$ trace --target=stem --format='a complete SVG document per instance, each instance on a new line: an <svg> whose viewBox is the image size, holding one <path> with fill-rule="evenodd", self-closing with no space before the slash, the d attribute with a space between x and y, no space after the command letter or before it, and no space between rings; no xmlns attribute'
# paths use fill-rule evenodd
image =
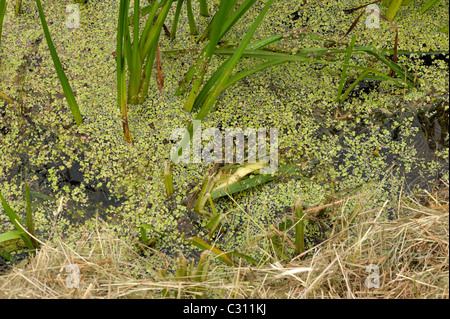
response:
<svg viewBox="0 0 450 319"><path fill-rule="evenodd" d="M187 0L187 4L186 2L187 8L187 13L190 30L191 35L198 35L198 30L196 25L192 8L192 2L191 0Z"/></svg>
<svg viewBox="0 0 450 319"><path fill-rule="evenodd" d="M303 211L302 203L299 199L295 204L295 217L294 219L296 224L295 227L295 248L296 246L295 252L297 256L305 251L304 244L304 230Z"/></svg>
<svg viewBox="0 0 450 319"><path fill-rule="evenodd" d="M179 18L180 16L183 3L183 0L178 0L178 1L174 18L171 30L171 40L174 40L176 36L176 34Z"/></svg>
<svg viewBox="0 0 450 319"><path fill-rule="evenodd" d="M170 162L166 161L164 165L165 165L164 170L164 176L166 191L168 197L169 197L174 193L173 180L171 170L171 166Z"/></svg>
<svg viewBox="0 0 450 319"><path fill-rule="evenodd" d="M12 103L12 99L5 94L0 91L0 98L5 100L9 103Z"/></svg>
<svg viewBox="0 0 450 319"><path fill-rule="evenodd" d="M370 71L364 71L349 87L342 96L340 100L341 103L346 99L353 89L366 75L370 73Z"/></svg>
<svg viewBox="0 0 450 319"><path fill-rule="evenodd" d="M199 0L200 4L200 15L204 16L205 17L209 17L210 15L207 2L205 1L207 0Z"/></svg>
<svg viewBox="0 0 450 319"><path fill-rule="evenodd" d="M38 8L39 15L46 40L54 65L56 71L60 82L64 92L67 102L68 103L75 121L78 126L83 122L83 119L74 96L72 89L69 83L56 50L51 39L50 33L45 18L44 12L40 0L35 0Z"/></svg>
<svg viewBox="0 0 450 319"><path fill-rule="evenodd" d="M131 135L129 130L127 114L127 100L126 87L125 68L126 64L125 55L123 51L124 46L123 43L125 32L125 27L127 29L129 0L121 0L120 4L118 25L117 40L116 54L117 60L117 93L118 105L121 110L122 118L122 123L125 141L131 144L133 143Z"/></svg>
<svg viewBox="0 0 450 319"><path fill-rule="evenodd" d="M15 10L15 14L17 17L20 13L21 8L22 0L16 0Z"/></svg>
<svg viewBox="0 0 450 319"><path fill-rule="evenodd" d="M131 62L129 65L129 78L128 97L130 101L139 94L139 91L141 79L141 74L142 64L140 60L139 51L139 8L140 0L134 0L134 4L133 39L133 43L131 53ZM123 28L128 28L126 24Z"/></svg>
<svg viewBox="0 0 450 319"><path fill-rule="evenodd" d="M392 1L386 13L386 18L390 20L391 21L394 19L401 5L403 0L392 0Z"/></svg>
<svg viewBox="0 0 450 319"><path fill-rule="evenodd" d="M341 96L344 83L345 79L346 72L347 70L347 66L345 65L348 65L355 45L356 40L356 36L353 36L350 44L348 48L348 51L344 61L344 66L342 70L340 81L337 94L336 101L340 101L339 100Z"/></svg>
<svg viewBox="0 0 450 319"><path fill-rule="evenodd" d="M1 48L1 43L2 31L3 21L6 10L7 4L6 5L6 0L0 0L0 46Z"/></svg>
<svg viewBox="0 0 450 319"><path fill-rule="evenodd" d="M154 46L149 53L149 55L146 60L146 64L144 68L144 77L142 82L141 80L141 84L139 94L137 98L132 100L130 100L130 104L140 104L144 102L148 94L149 86L150 82L151 74L156 56L157 46Z"/></svg>
<svg viewBox="0 0 450 319"><path fill-rule="evenodd" d="M27 231L33 236L35 236L35 230L32 213L31 208L31 199L30 190L29 186L27 182L25 182L25 186L26 204L26 219ZM34 238L30 237L30 239L36 249L39 247L39 244Z"/></svg>

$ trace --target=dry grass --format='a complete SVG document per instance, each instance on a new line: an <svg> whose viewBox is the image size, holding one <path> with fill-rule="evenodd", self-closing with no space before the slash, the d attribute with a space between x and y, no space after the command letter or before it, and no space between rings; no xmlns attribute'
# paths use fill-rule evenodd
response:
<svg viewBox="0 0 450 319"><path fill-rule="evenodd" d="M404 198L398 205L399 218L385 223L380 220L385 207L360 214L359 219L354 225L335 232L329 239L287 264L274 261L269 266L255 267L235 267L219 266L210 269L208 279L202 283L187 279L181 280L161 277L157 269L166 267L176 261L157 253L149 258L140 257L131 246L117 238L101 223L87 228L73 248L62 241L44 247L26 264L18 265L0 278L0 298L160 298L163 289L184 298L199 296L209 298L390 298L449 298L449 237L448 192L448 188L422 198ZM79 288L69 288L66 281L68 274L65 267L75 263L80 269ZM378 270L379 282L372 278Z"/></svg>

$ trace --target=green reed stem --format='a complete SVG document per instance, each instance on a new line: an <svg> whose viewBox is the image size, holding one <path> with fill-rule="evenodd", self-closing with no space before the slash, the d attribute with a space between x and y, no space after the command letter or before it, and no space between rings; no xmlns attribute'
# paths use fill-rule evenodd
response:
<svg viewBox="0 0 450 319"><path fill-rule="evenodd" d="M294 220L296 224L295 225L295 252L297 256L305 251L304 232L303 210L302 204L300 200L297 200L294 206L295 212Z"/></svg>
<svg viewBox="0 0 450 319"><path fill-rule="evenodd" d="M166 192L168 197L170 197L174 192L173 179L171 170L171 166L170 162L166 161L164 165L165 165L164 170L164 177Z"/></svg>
<svg viewBox="0 0 450 319"><path fill-rule="evenodd" d="M189 25L191 35L198 35L198 30L196 25L194 16L192 8L192 2L191 0L187 0L186 4L187 10L187 14Z"/></svg>
<svg viewBox="0 0 450 319"><path fill-rule="evenodd" d="M133 33L133 42L131 52L131 60L128 67L129 71L128 99L131 100L138 97L140 85L141 79L141 70L142 66L141 59L139 55L139 8L140 0L134 0L134 10ZM124 27L128 29L127 25Z"/></svg>
<svg viewBox="0 0 450 319"><path fill-rule="evenodd" d="M392 0L389 7L388 8L385 15L388 20L392 21L395 17L401 5L403 0Z"/></svg>
<svg viewBox="0 0 450 319"><path fill-rule="evenodd" d="M130 131L129 130L127 112L127 103L126 80L126 62L124 48L124 41L126 33L126 28L128 28L128 14L129 0L121 0L120 3L118 24L117 39L116 55L117 63L117 95L118 105L121 110L122 118L122 125L124 133L124 137L127 142L131 144L133 143Z"/></svg>
<svg viewBox="0 0 450 319"><path fill-rule="evenodd" d="M22 2L22 0L16 0L15 9L15 14L17 17L20 13Z"/></svg>
<svg viewBox="0 0 450 319"><path fill-rule="evenodd" d="M176 33L180 16L181 15L181 11L183 4L183 0L178 0L178 1L174 18L171 30L171 40L174 40L176 36Z"/></svg>
<svg viewBox="0 0 450 319"><path fill-rule="evenodd" d="M6 0L0 0L0 49L1 47L2 30L4 17L6 10L7 5Z"/></svg>
<svg viewBox="0 0 450 319"><path fill-rule="evenodd" d="M200 15L204 16L205 17L209 17L210 15L207 2L206 0L199 0L200 4Z"/></svg>
<svg viewBox="0 0 450 319"><path fill-rule="evenodd" d="M344 66L342 70L340 81L338 89L338 92L336 97L336 101L338 101L340 99L342 92L343 87L345 82L345 78L347 69L347 66ZM355 44L356 40L356 36L353 36L350 44L348 48L348 51L344 61L344 65L350 64L349 63Z"/></svg>

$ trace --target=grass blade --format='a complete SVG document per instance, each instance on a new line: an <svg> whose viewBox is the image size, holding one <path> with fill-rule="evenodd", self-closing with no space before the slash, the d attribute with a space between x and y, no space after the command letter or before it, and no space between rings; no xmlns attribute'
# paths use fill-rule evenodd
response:
<svg viewBox="0 0 450 319"><path fill-rule="evenodd" d="M440 0L429 0L421 9L422 13L423 13L429 10L433 5L437 4Z"/></svg>
<svg viewBox="0 0 450 319"><path fill-rule="evenodd" d="M222 92L226 86L226 84L231 74L241 58L247 46L264 17L267 12L272 4L274 0L269 0L264 7L248 31L246 35L239 46L226 64L227 66L223 74L215 86L197 115L195 120L203 120L209 112L218 97Z"/></svg>
<svg viewBox="0 0 450 319"><path fill-rule="evenodd" d="M139 91L139 95L128 102L131 104L139 104L144 102L147 97L153 65L155 60L158 43L160 37L161 31L163 28L165 20L171 8L172 0L166 0L164 5L159 13L155 23L151 28L148 33L148 37L145 38L146 31L144 30L141 40L142 45L140 50L140 54L142 61L145 61L143 76L141 76L141 81Z"/></svg>
<svg viewBox="0 0 450 319"><path fill-rule="evenodd" d="M171 30L171 40L174 40L176 36L176 33L180 15L181 15L181 11L183 4L183 0L178 0L178 1L175 14L174 17Z"/></svg>
<svg viewBox="0 0 450 319"><path fill-rule="evenodd" d="M9 103L12 103L12 99L5 94L0 91L0 99L4 99L5 100Z"/></svg>
<svg viewBox="0 0 450 319"><path fill-rule="evenodd" d="M221 39L237 22L253 5L256 1L257 0L247 0L238 7L229 19L228 18L222 30ZM236 3L236 1L233 2Z"/></svg>
<svg viewBox="0 0 450 319"><path fill-rule="evenodd" d="M143 60L146 56L147 57L152 47L158 42L163 25L166 18L170 10L171 6L172 0L166 0L165 4L159 13L154 24L152 25L153 21L152 17L157 17L152 14L147 22L146 28L145 28L141 37L140 55ZM147 25L151 25L148 29Z"/></svg>
<svg viewBox="0 0 450 319"><path fill-rule="evenodd" d="M393 20L397 13L403 1L404 0L392 0L390 5L387 10L385 15L387 19L388 19L391 21Z"/></svg>
<svg viewBox="0 0 450 319"><path fill-rule="evenodd" d="M0 49L1 47L2 30L4 17L6 10L7 7L6 0L0 0Z"/></svg>
<svg viewBox="0 0 450 319"><path fill-rule="evenodd" d="M219 41L222 30L222 27L225 20L226 16L229 11L229 2L223 0L220 5L219 9L211 35L210 40L203 51L199 56L196 63L195 68L197 72L195 78L192 89L189 95L183 110L191 112L195 101L198 95L199 91L204 79L207 69L207 67L213 55L215 47Z"/></svg>
<svg viewBox="0 0 450 319"><path fill-rule="evenodd" d="M356 40L356 36L353 36L351 40L351 42L348 48L348 51L344 61L344 65L342 71L338 88L338 92L336 97L336 101L338 101L339 100L342 93L343 86L345 82L345 78L346 74L347 66L345 66L346 65L348 65L355 45Z"/></svg>
<svg viewBox="0 0 450 319"><path fill-rule="evenodd" d="M193 13L192 6L192 1L190 0L186 0L187 14L190 31L191 35L198 35L198 30L196 25L195 20Z"/></svg>
<svg viewBox="0 0 450 319"><path fill-rule="evenodd" d="M294 210L295 212L294 220L296 224L295 225L295 252L297 256L305 251L304 238L304 230L303 211L302 203L299 199L295 204Z"/></svg>
<svg viewBox="0 0 450 319"><path fill-rule="evenodd" d="M205 251L210 251L214 254L223 262L227 265L230 266L234 266L235 262L224 252L216 247L211 246L211 245L202 239L198 237L190 238L193 245Z"/></svg>
<svg viewBox="0 0 450 319"><path fill-rule="evenodd" d="M15 15L17 16L19 15L21 10L22 0L16 0L15 9Z"/></svg>
<svg viewBox="0 0 450 319"><path fill-rule="evenodd" d="M242 56L250 41L267 12L271 6L274 0L269 0L263 8L258 16L250 28L242 41L231 57L224 63L226 64L220 77L214 85L198 113L196 116L195 120L203 120L208 114L210 110L219 96L227 87L227 83L231 75ZM193 134L193 124L192 122L188 129L188 133L183 138L179 145L179 146L172 159L173 162L177 163L182 150L189 142Z"/></svg>
<svg viewBox="0 0 450 319"><path fill-rule="evenodd" d="M152 3L146 6L139 10L139 18L141 18L149 14L153 11L153 5L155 1L156 0L152 0L148 2L152 2ZM129 18L129 25L133 25L134 17L134 12ZM157 4L156 8L158 8L160 6Z"/></svg>
<svg viewBox="0 0 450 319"><path fill-rule="evenodd" d="M308 57L308 53L314 53L315 55L348 53L348 50L336 50L325 48L319 48L311 50L304 50L300 53L294 55L283 53L260 50L247 50L243 52L243 57L255 58L273 60L284 60L284 62L295 62L293 61L310 63L329 64L343 64L338 62L316 59ZM368 46L362 47L355 47L353 51L356 52L369 54L375 57L384 64L394 71L401 79L405 79L405 72L398 64L382 54L378 53L375 48ZM349 65L346 66L348 67L361 70L366 70L379 75L389 81L390 77L375 69L356 65ZM214 53L222 55L232 55L235 51L232 49L217 49ZM408 74L406 76L406 83L410 88L414 87L414 78Z"/></svg>
<svg viewBox="0 0 450 319"><path fill-rule="evenodd" d="M158 10L159 6L157 2L155 2L151 7L151 11L147 20L141 36L140 45L140 55L142 58L144 52L143 51L145 43L149 35Z"/></svg>
<svg viewBox="0 0 450 319"><path fill-rule="evenodd" d="M204 16L205 17L209 17L210 15L207 2L206 0L201 0L199 1L200 3L200 15Z"/></svg>
<svg viewBox="0 0 450 319"><path fill-rule="evenodd" d="M221 2L220 6L227 5L227 9L226 12L220 10L216 13L206 29L203 35L200 37L199 42L203 41L206 37L210 37L211 41L211 32L217 32L220 30L222 30L218 40L213 42L218 43L222 38L225 34L221 24L217 22L219 14L224 14L226 17L230 15L232 10L236 4L238 0L231 0L227 1ZM196 71L196 63L188 71L185 75L178 88L174 96L178 96L184 93L187 87L192 80ZM206 51L207 45L200 54L199 57ZM198 58L197 63L199 63L200 58Z"/></svg>
<svg viewBox="0 0 450 319"><path fill-rule="evenodd" d="M237 260L240 258L247 260L249 262L255 266L259 266L260 264L257 260L245 254L235 251L236 252L231 252L227 254L233 258L233 259Z"/></svg>
<svg viewBox="0 0 450 319"><path fill-rule="evenodd" d="M341 103L345 100L353 89L369 72L370 71L365 71L360 75L359 75L357 79L352 83L342 96L340 100Z"/></svg>
<svg viewBox="0 0 450 319"><path fill-rule="evenodd" d="M33 236L35 236L35 230L32 212L31 207L31 199L30 190L29 186L27 182L25 182L25 186L26 204L26 221L27 231ZM32 237L30 238L32 243L35 248L39 247L39 243Z"/></svg>
<svg viewBox="0 0 450 319"><path fill-rule="evenodd" d="M61 84L67 101L74 118L77 125L80 125L83 121L82 117L80 112L71 87L66 76L55 48L52 42L48 27L46 22L45 17L42 6L40 0L36 0L37 8L38 6L39 15L45 36L47 43L58 77Z"/></svg>

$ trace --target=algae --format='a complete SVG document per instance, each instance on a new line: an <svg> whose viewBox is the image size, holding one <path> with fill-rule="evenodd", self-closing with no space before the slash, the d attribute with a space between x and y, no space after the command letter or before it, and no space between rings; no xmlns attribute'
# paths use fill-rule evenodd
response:
<svg viewBox="0 0 450 319"><path fill-rule="evenodd" d="M162 171L173 143L170 139L171 129L187 127L191 117L182 111L183 98L173 97L178 82L194 60L195 53L166 54L163 52L184 49L197 51L200 47L189 33L188 19L180 19L175 42L163 36L160 44L166 85L160 94L153 79L148 99L143 105L130 106L129 122L135 143L132 147L123 140L120 122L120 111L116 107L114 51L118 1L92 1L80 6L80 29L69 29L65 26L67 1L46 1L44 8L52 37L85 120L78 129L74 126L45 43L34 2L22 3L22 15L15 17L11 7L6 11L0 55L0 90L14 99L14 103L2 105L1 127L0 178L2 192L15 211L25 211L21 190L25 179L30 182L32 190L44 196L33 199L37 235L48 240L54 228L72 241L71 232L97 215L108 221L109 227L120 237L131 243L138 242L140 225L147 224L167 236L158 240L157 249L174 256L180 250L189 258L200 254L188 241L188 237L208 238L207 219L188 210L185 203L199 188L210 166L201 164L177 164L172 167L174 194L167 200ZM320 66L298 63L290 63L270 68L245 79L223 93L215 105L215 111L201 124L206 128L224 129L230 127L277 128L279 132L280 165L308 163L300 175L242 192L232 198L221 198L214 203L220 214L226 214L224 231L216 239L217 246L224 251L240 251L258 259L271 250L269 236L272 225L279 225L298 198L306 207L323 202L325 198L343 190L361 187L361 192L370 193L359 200L366 210L377 207L400 193L408 174L422 175L432 184L441 180L448 181L448 131L441 131L443 143L439 149L430 149L438 158L424 160L414 142L423 129L417 122L434 121L434 101L443 100L440 113L448 118L448 62L437 60L426 66L419 60L400 55L399 63L416 75L417 87L407 91L382 81L363 90L363 84L343 103L335 102L341 69L334 65ZM322 1L315 5L302 6L298 1L276 1L256 33L255 40L278 33L285 34L305 31L318 35L298 40L284 40L275 49L293 52L300 48L323 47L325 39L346 43L350 39L341 39L355 17L344 13L343 9L359 5L363 1ZM395 21L399 30L399 50L448 52L448 34L436 32L448 19L448 1L442 1L437 7L422 15L418 10L400 10ZM394 35L391 27L384 22L379 29L369 29L361 22L352 32L357 35L357 45L371 45L381 50L392 50ZM330 235L330 226L338 211L328 211L326 217L308 221L305 235L307 249ZM240 40L264 4L259 1L226 40L231 44ZM115 204L106 201L104 206L97 207L90 200L89 189L110 194ZM63 182L62 176L75 165L82 176L73 186ZM199 15L198 4L194 2L193 7L200 34L209 20ZM378 63L363 56L353 56L352 63L362 65ZM0 231L11 230L5 216L0 212ZM217 56L212 59L211 70L221 64L224 58ZM255 62L244 58L239 67L251 67ZM61 213L55 218L53 214L61 204ZM171 9L167 23L171 23L174 13ZM356 202L350 202L348 208L352 209Z"/></svg>

